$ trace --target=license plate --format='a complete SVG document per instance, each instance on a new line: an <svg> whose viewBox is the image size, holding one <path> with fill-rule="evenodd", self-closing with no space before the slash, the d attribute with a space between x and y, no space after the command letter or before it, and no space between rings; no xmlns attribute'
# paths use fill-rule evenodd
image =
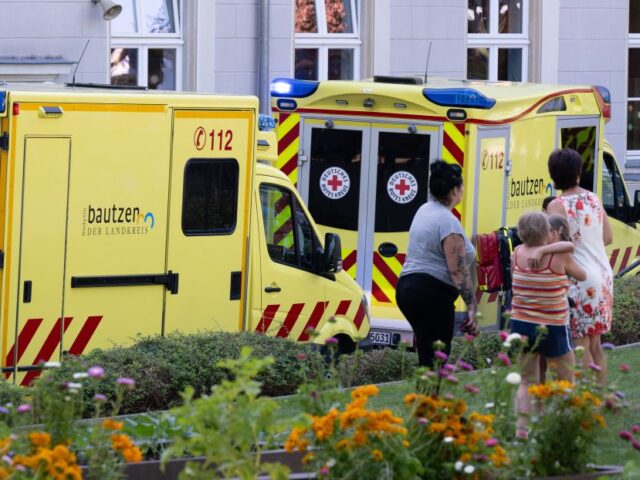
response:
<svg viewBox="0 0 640 480"><path fill-rule="evenodd" d="M391 344L391 333L385 332L370 332L369 337L370 341L374 344L383 345L387 345Z"/></svg>

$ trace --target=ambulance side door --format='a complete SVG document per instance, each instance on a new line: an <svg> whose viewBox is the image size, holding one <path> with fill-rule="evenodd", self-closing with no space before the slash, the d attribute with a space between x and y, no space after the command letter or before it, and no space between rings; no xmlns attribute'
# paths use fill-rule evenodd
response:
<svg viewBox="0 0 640 480"><path fill-rule="evenodd" d="M261 296L263 314L259 317L253 317L253 323L249 329L258 332L299 341L311 340L308 329L316 329L325 320L327 307L325 282L331 281L317 273L317 256L321 246L310 219L294 192L274 178L273 181L261 181L257 189L258 220L255 232L260 236L260 241L252 243L259 251L261 263L260 291L254 293Z"/></svg>

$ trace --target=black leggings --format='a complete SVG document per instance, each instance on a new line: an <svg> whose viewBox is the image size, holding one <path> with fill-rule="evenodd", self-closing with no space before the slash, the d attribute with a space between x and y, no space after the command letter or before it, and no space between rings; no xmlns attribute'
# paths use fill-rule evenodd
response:
<svg viewBox="0 0 640 480"><path fill-rule="evenodd" d="M445 351L449 354L454 331L455 311L455 301L459 294L457 289L427 274L421 273L414 273L401 276L396 287L396 300L399 308L410 324L415 334L420 366L433 367L434 353L433 343L438 340L444 342L446 346Z"/></svg>

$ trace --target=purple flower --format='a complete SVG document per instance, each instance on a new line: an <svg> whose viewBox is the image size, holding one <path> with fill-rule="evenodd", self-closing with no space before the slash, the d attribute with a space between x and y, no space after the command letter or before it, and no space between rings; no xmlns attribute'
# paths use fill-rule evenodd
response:
<svg viewBox="0 0 640 480"><path fill-rule="evenodd" d="M125 377L121 377L116 380L116 384L124 386L129 389L133 389L135 385L135 381L133 379Z"/></svg>
<svg viewBox="0 0 640 480"><path fill-rule="evenodd" d="M474 460L478 462L487 462L489 459L489 457L483 454L475 454L473 457Z"/></svg>
<svg viewBox="0 0 640 480"><path fill-rule="evenodd" d="M485 445L488 447L495 447L499 443L497 439L495 438L491 438L485 441Z"/></svg>
<svg viewBox="0 0 640 480"><path fill-rule="evenodd" d="M477 387L471 384L468 384L464 386L464 390L470 393L475 394L479 393L480 391L481 390Z"/></svg>
<svg viewBox="0 0 640 480"><path fill-rule="evenodd" d="M640 442L639 442L636 440L632 440L631 442L634 449L639 450L640 450Z"/></svg>
<svg viewBox="0 0 640 480"><path fill-rule="evenodd" d="M628 364L620 364L619 366L619 370L622 372L626 373L630 371L631 370L631 366Z"/></svg>
<svg viewBox="0 0 640 480"><path fill-rule="evenodd" d="M107 397L103 394L97 393L96 395L95 393L94 400L97 402L105 402L107 401Z"/></svg>
<svg viewBox="0 0 640 480"><path fill-rule="evenodd" d="M16 410L18 414L19 413L25 413L31 411L32 408L31 405L27 404L21 404L23 405L19 405Z"/></svg>
<svg viewBox="0 0 640 480"><path fill-rule="evenodd" d="M328 475L329 473L329 467L325 466L324 466L318 471L319 475Z"/></svg>
<svg viewBox="0 0 640 480"><path fill-rule="evenodd" d="M633 434L630 432L626 430L624 430L619 432L619 437L625 440L629 441L633 440Z"/></svg>
<svg viewBox="0 0 640 480"><path fill-rule="evenodd" d="M503 352L499 352L497 356L498 360L505 366L511 366L511 361L508 355Z"/></svg>
<svg viewBox="0 0 640 480"><path fill-rule="evenodd" d="M598 365L594 363L590 363L589 366L589 368L597 372L599 372L601 371L601 367Z"/></svg>
<svg viewBox="0 0 640 480"><path fill-rule="evenodd" d="M449 375L444 379L451 383L455 384L459 383L459 381L457 377L453 375Z"/></svg>
<svg viewBox="0 0 640 480"><path fill-rule="evenodd" d="M506 341L509 335L509 332L502 330L504 331L500 331L499 334L500 339L502 342Z"/></svg>
<svg viewBox="0 0 640 480"><path fill-rule="evenodd" d="M440 360L445 361L448 359L448 355L444 352L440 351L436 351L435 354L434 354L436 358Z"/></svg>
<svg viewBox="0 0 640 480"><path fill-rule="evenodd" d="M444 365L443 365L442 369L449 372L450 373L455 371L456 369L455 365L448 363Z"/></svg>
<svg viewBox="0 0 640 480"><path fill-rule="evenodd" d="M0 407L0 414L9 414L9 410L8 409L4 407Z"/></svg>
<svg viewBox="0 0 640 480"><path fill-rule="evenodd" d="M615 346L611 343L610 342L606 342L601 344L602 349L607 350L613 350Z"/></svg>
<svg viewBox="0 0 640 480"><path fill-rule="evenodd" d="M634 434L639 432L640 430L640 425L634 425L631 430Z"/></svg>
<svg viewBox="0 0 640 480"><path fill-rule="evenodd" d="M330 337L325 340L325 344L330 345L334 344L338 344L338 339L334 337Z"/></svg>
<svg viewBox="0 0 640 480"><path fill-rule="evenodd" d="M613 393L617 398L622 399L626 398L625 397L625 393L621 391L617 391Z"/></svg>
<svg viewBox="0 0 640 480"><path fill-rule="evenodd" d="M474 367L470 364L466 362L463 360L458 360L458 366L463 370L470 371L474 370Z"/></svg>
<svg viewBox="0 0 640 480"><path fill-rule="evenodd" d="M424 417L419 417L418 419L418 423L422 425L424 425L428 423L428 420Z"/></svg>
<svg viewBox="0 0 640 480"><path fill-rule="evenodd" d="M93 378L100 379L104 377L104 370L102 367L98 366L94 366L90 368L89 368L87 372L89 376L89 377Z"/></svg>

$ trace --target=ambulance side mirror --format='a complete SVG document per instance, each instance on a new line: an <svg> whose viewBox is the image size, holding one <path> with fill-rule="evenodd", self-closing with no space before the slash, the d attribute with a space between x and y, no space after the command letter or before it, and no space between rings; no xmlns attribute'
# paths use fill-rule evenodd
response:
<svg viewBox="0 0 640 480"><path fill-rule="evenodd" d="M339 235L331 233L326 233L325 238L322 265L322 273L337 273L342 270L341 243Z"/></svg>

